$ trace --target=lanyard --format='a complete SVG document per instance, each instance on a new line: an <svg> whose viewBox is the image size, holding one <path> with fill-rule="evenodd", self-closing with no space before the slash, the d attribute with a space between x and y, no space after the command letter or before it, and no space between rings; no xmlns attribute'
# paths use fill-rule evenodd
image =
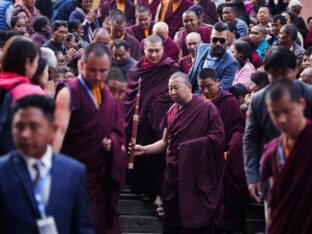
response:
<svg viewBox="0 0 312 234"><path fill-rule="evenodd" d="M285 153L283 145L283 135L281 135L281 137L279 139L277 148L278 152L278 157L280 166L283 166L285 163L285 161L288 155L285 155Z"/></svg>
<svg viewBox="0 0 312 234"><path fill-rule="evenodd" d="M42 191L48 179L51 175L51 167L48 172L45 175L34 188L35 199L37 204L38 209L40 213L41 218L45 218L47 217L46 213L45 206L42 195Z"/></svg>
<svg viewBox="0 0 312 234"><path fill-rule="evenodd" d="M83 86L87 92L88 95L91 99L96 109L100 109L99 108L95 99L90 88L88 86L80 74L78 77L78 79Z"/></svg>

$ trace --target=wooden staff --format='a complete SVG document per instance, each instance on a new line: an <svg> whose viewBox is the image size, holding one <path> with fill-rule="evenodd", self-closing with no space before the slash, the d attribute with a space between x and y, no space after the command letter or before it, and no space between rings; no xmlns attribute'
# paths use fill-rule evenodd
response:
<svg viewBox="0 0 312 234"><path fill-rule="evenodd" d="M138 91L136 97L135 111L133 117L132 127L132 131L130 145L130 151L128 163L128 169L133 169L134 164L134 160L135 154L134 156L136 142L137 134L139 119L139 109L140 99L141 93L140 95L141 83L141 77L139 78Z"/></svg>

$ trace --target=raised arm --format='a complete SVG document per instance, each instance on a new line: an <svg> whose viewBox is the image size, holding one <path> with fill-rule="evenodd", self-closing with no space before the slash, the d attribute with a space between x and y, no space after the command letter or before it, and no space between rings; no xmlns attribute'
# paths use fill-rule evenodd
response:
<svg viewBox="0 0 312 234"><path fill-rule="evenodd" d="M56 101L55 119L56 131L52 144L54 152L59 152L61 149L66 132L68 127L71 114L70 107L70 91L65 87L60 90L61 91L57 94Z"/></svg>

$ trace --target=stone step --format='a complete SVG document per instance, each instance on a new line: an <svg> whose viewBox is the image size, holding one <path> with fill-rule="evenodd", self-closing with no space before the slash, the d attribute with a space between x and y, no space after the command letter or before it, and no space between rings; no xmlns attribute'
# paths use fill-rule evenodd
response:
<svg viewBox="0 0 312 234"><path fill-rule="evenodd" d="M260 233L264 234L265 228L265 221L261 219L247 219L247 229L246 227L247 234L260 234Z"/></svg>
<svg viewBox="0 0 312 234"><path fill-rule="evenodd" d="M124 215L123 215L122 214L119 218L120 223L121 227L122 233L162 233L163 225L162 221L155 217L147 216Z"/></svg>
<svg viewBox="0 0 312 234"><path fill-rule="evenodd" d="M153 205L149 203L145 204L145 203L139 200L128 200L120 199L118 203L118 210L120 215L139 215L148 216L148 215L152 216L154 215L153 210Z"/></svg>
<svg viewBox="0 0 312 234"><path fill-rule="evenodd" d="M246 214L247 219L256 219L263 220L265 219L264 210L264 205L262 204L254 203L250 203L249 205L248 203Z"/></svg>
<svg viewBox="0 0 312 234"><path fill-rule="evenodd" d="M134 200L140 200L146 197L144 196L146 195L141 194L143 195L138 195L131 193L123 193L121 194L120 195L120 199L122 199L127 200L125 199Z"/></svg>

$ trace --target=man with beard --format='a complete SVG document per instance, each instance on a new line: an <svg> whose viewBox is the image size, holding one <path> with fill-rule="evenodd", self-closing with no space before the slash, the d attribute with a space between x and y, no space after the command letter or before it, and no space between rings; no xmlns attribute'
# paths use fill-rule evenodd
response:
<svg viewBox="0 0 312 234"><path fill-rule="evenodd" d="M139 112L139 116L137 140L137 144L150 144L162 138L162 131L159 126L164 116L172 103L168 95L168 80L171 75L181 69L178 66L173 60L168 57L164 56L163 40L159 36L151 35L144 42L144 57L139 60L131 69L128 75L128 87L126 95L124 99L125 112L127 127L127 138L130 143L130 135L132 128L132 123L136 102L136 97L138 90L139 80L141 77L141 95ZM149 157L145 157L135 158L131 184L131 188L134 193L140 194L145 193L150 199L154 200L156 215L163 216L162 202L159 196L161 193L163 182L163 177L165 162L163 154L155 154Z"/></svg>
<svg viewBox="0 0 312 234"><path fill-rule="evenodd" d="M195 12L190 10L187 10L187 11L183 13L182 18L184 29L183 29L179 31L175 34L174 41L177 45L179 48L179 56L180 58L189 54L188 47L187 49L186 42L186 37L189 33L194 32L196 32L200 34L202 42L206 43L210 43L211 28L208 26L199 26L199 23L198 18Z"/></svg>
<svg viewBox="0 0 312 234"><path fill-rule="evenodd" d="M192 95L192 86L187 76L183 73L177 72L170 77L169 82L169 93L174 103L167 113L164 120L166 127L164 131L162 139L152 144L146 145L135 145L136 155L149 155L166 152L166 165L164 187L163 195L165 212L164 227L164 234L185 234L183 233L209 234L213 233L213 220L217 209L219 205L223 188L223 173L224 163L223 154L224 134L222 122L219 114L215 106L210 102L197 95Z"/></svg>
<svg viewBox="0 0 312 234"><path fill-rule="evenodd" d="M151 23L152 16L151 13L150 9L144 6L139 6L136 10L136 24L131 26L126 29L126 32L134 37L140 42L147 37L152 34L152 30L154 23Z"/></svg>
<svg viewBox="0 0 312 234"><path fill-rule="evenodd" d="M245 123L245 118L241 110L237 99L231 94L219 88L219 80L216 71L211 68L204 68L199 74L198 79L198 83L201 93L205 98L210 100L218 109L223 123L225 135L225 146L224 150L225 166L225 172L224 176L225 188L222 204L217 213L215 222L219 231L231 232L240 232L244 230L245 224L245 207L248 194L244 172L242 140Z"/></svg>
<svg viewBox="0 0 312 234"><path fill-rule="evenodd" d="M192 68L189 73L192 82L193 92L199 93L199 90L197 82L197 77L200 72L203 68L209 67L215 69L218 75L220 82L220 88L223 90L227 90L231 87L237 70L239 66L238 62L235 59L231 54L231 53L226 50L228 41L229 31L228 25L225 23L219 22L214 25L211 36L211 45L205 44L200 44L197 50L195 62Z"/></svg>
<svg viewBox="0 0 312 234"><path fill-rule="evenodd" d="M189 55L184 56L179 62L179 66L182 68L183 72L188 73L191 68L192 67L195 60L197 46L202 42L200 34L196 32L191 32L193 33L189 33L186 37L186 45L189 52Z"/></svg>

